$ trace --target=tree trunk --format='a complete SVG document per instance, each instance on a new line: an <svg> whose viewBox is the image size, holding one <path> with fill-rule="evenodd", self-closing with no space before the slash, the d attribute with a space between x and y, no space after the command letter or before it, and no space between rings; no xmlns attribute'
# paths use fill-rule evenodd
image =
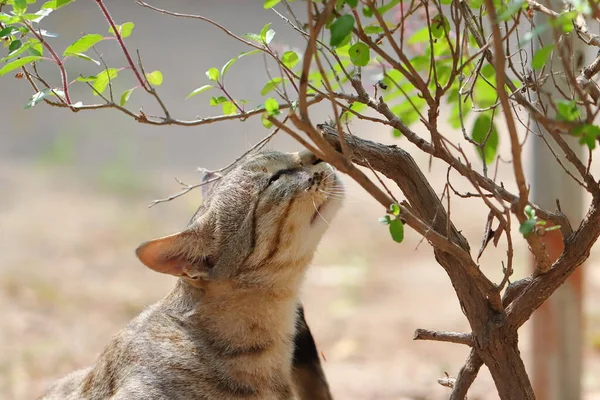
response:
<svg viewBox="0 0 600 400"><path fill-rule="evenodd" d="M516 332L511 331L505 325L495 329L487 336L483 338L482 343L477 343L479 355L489 369L498 391L501 400L535 400L535 395L518 348L518 336Z"/></svg>

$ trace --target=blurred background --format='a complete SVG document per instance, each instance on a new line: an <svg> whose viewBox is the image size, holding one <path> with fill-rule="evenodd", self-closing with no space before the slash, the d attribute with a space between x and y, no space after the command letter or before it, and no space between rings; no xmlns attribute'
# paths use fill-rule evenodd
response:
<svg viewBox="0 0 600 400"><path fill-rule="evenodd" d="M191 184L200 180L196 167L219 168L231 162L267 133L258 120L215 124L191 128L146 126L112 109L73 113L41 104L27 111L23 108L32 93L26 81L6 76L0 79L0 295L0 399L32 400L54 379L93 362L108 340L143 308L165 296L175 283L173 278L148 271L135 257L133 251L140 242L180 230L200 203L200 193L193 192L173 201L148 208L150 202L181 190L174 177ZM385 211L347 178L348 200L321 245L305 285L303 296L307 318L324 359L324 367L337 400L447 399L450 391L436 383L446 373L456 376L469 351L461 345L411 341L415 328L468 332L468 326L444 270L436 264L428 245L409 229L404 244L394 244L386 228L376 221ZM220 114L220 109L208 107L209 92L184 100L193 89L208 83L204 71L221 65L246 48L204 22L161 15L135 5L134 1L105 0L116 22L135 21L134 33L126 40L131 52L139 48L146 71L161 70L165 78L159 92L175 118L186 119ZM276 32L274 47L304 49L304 42L289 26L257 1L155 0L151 4L179 12L202 14L231 28L237 34L257 32L269 21ZM585 399L600 399L600 274L598 252L594 250L585 269L585 373L583 379ZM94 2L80 0L46 18L43 28L62 34L51 42L60 51L85 33L107 33L108 26ZM268 79L261 56L244 57L229 70L226 85L235 97L251 100L250 107L261 102L260 89ZM452 201L452 218L477 250L484 227L486 209L475 200ZM354 121L351 129L361 137L402 146L410 152L415 149L405 141L393 138L390 130ZM413 152L440 195L445 181L445 166ZM480 267L498 282L506 248L487 249ZM497 399L489 373L483 367L468 399ZM124 67L125 61L114 41L105 41L96 46L110 67ZM160 113L152 99L135 91L128 106L136 112L141 106L148 115ZM527 275L529 261L522 241L517 240L514 280ZM101 68L82 60L71 60L67 65L70 76L97 74ZM296 150L300 146L281 133L268 146L274 150ZM99 102L82 83L72 87L72 98L88 103ZM112 85L117 94L135 85L134 77L124 70ZM521 331L522 352L528 363L530 338L527 324ZM58 73L53 65L42 65L42 74L57 85ZM325 105L312 116L315 123L332 116ZM510 167L502 166L498 176L512 188ZM461 134L448 127L448 137ZM456 187L467 187L456 178Z"/></svg>

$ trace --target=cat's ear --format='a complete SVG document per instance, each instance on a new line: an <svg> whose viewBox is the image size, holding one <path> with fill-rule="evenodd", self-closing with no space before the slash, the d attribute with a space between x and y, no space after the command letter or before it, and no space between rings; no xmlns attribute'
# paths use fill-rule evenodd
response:
<svg viewBox="0 0 600 400"><path fill-rule="evenodd" d="M201 190L202 197L203 201L207 198L210 192L215 185L218 180L222 178L221 174L203 169L199 169L202 174L201 183L202 183Z"/></svg>
<svg viewBox="0 0 600 400"><path fill-rule="evenodd" d="M136 254L140 261L149 268L155 271L176 276L181 276L193 279L207 279L212 266L209 257L196 256L186 249L196 248L198 252L197 245L198 241L197 234L188 231L184 231L175 234L163 237L142 243L136 250Z"/></svg>

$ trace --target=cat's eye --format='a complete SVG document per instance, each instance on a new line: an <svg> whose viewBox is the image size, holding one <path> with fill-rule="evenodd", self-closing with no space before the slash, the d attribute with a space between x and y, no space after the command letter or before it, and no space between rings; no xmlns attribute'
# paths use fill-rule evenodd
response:
<svg viewBox="0 0 600 400"><path fill-rule="evenodd" d="M283 169L285 170L280 170L275 173L269 180L268 185L270 185L279 179L282 175L286 174L290 174L298 170L296 169Z"/></svg>

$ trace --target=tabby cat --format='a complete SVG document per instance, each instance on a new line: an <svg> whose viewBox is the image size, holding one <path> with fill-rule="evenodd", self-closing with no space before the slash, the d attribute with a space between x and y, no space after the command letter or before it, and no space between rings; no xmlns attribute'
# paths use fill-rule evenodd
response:
<svg viewBox="0 0 600 400"><path fill-rule="evenodd" d="M165 298L147 309L111 340L93 367L74 372L56 383L42 398L48 400L110 399L115 400L291 400L329 400L331 396L311 334L298 299L301 283L318 244L342 201L342 186L332 167L308 152L293 153L263 152L250 155L212 185L204 201L186 229L178 233L144 243L135 251L141 262L153 270L180 277L173 291Z"/></svg>

